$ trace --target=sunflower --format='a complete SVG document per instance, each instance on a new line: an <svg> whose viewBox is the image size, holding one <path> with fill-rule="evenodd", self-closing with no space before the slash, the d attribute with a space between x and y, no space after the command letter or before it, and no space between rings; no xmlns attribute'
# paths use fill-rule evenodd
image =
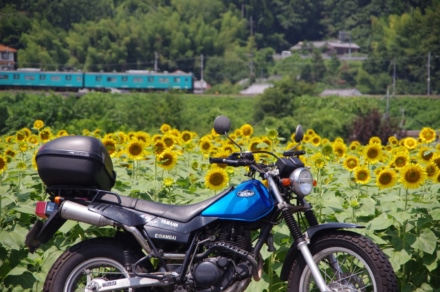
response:
<svg viewBox="0 0 440 292"><path fill-rule="evenodd" d="M252 151L256 151L261 150L260 147L260 143L262 143L262 142L261 138L257 137L253 137L250 142L249 146L249 150Z"/></svg>
<svg viewBox="0 0 440 292"><path fill-rule="evenodd" d="M410 189L414 189L420 187L425 182L427 175L426 171L425 170L421 165L417 164L408 164L403 168L401 169L400 173L400 177L399 181L407 188Z"/></svg>
<svg viewBox="0 0 440 292"><path fill-rule="evenodd" d="M4 152L4 153L8 159L9 160L15 157L17 153L16 152L16 151L10 148L7 148Z"/></svg>
<svg viewBox="0 0 440 292"><path fill-rule="evenodd" d="M423 127L419 134L419 138L422 142L429 143L435 141L436 137L436 133L434 129L427 127Z"/></svg>
<svg viewBox="0 0 440 292"><path fill-rule="evenodd" d="M151 142L151 136L147 132L141 131L137 131L136 133L135 131L134 137L135 137L139 140L143 142L146 146L149 146Z"/></svg>
<svg viewBox="0 0 440 292"><path fill-rule="evenodd" d="M382 157L382 149L381 144L377 143L372 143L374 144L369 144L365 147L364 152L364 156L366 161L375 164L373 163L377 163Z"/></svg>
<svg viewBox="0 0 440 292"><path fill-rule="evenodd" d="M216 168L211 168L207 173L205 177L205 184L209 189L217 191L218 190L222 190L228 184L229 178L226 170L222 168L214 167Z"/></svg>
<svg viewBox="0 0 440 292"><path fill-rule="evenodd" d="M414 138L410 137L406 137L403 141L403 145L409 150L412 150L416 148L417 146L417 140Z"/></svg>
<svg viewBox="0 0 440 292"><path fill-rule="evenodd" d="M114 155L116 151L116 141L111 138L107 137L106 137L102 139L102 142L110 156Z"/></svg>
<svg viewBox="0 0 440 292"><path fill-rule="evenodd" d="M6 170L7 166L7 161L8 161L6 157L2 156L0 156L0 174L4 171Z"/></svg>
<svg viewBox="0 0 440 292"><path fill-rule="evenodd" d="M57 137L68 136L69 135L67 131L65 130L60 130L59 132L58 130Z"/></svg>
<svg viewBox="0 0 440 292"><path fill-rule="evenodd" d="M192 132L188 131L183 131L180 133L179 140L180 142L184 144L190 143L194 136Z"/></svg>
<svg viewBox="0 0 440 292"><path fill-rule="evenodd" d="M384 168L377 174L376 181L376 185L381 189L389 188L394 186L396 184L398 176L397 173L394 169L388 168Z"/></svg>
<svg viewBox="0 0 440 292"><path fill-rule="evenodd" d="M92 135L95 137L100 137L101 135L101 131L102 133L101 129L97 128L99 129L96 129L94 130Z"/></svg>
<svg viewBox="0 0 440 292"><path fill-rule="evenodd" d="M165 151L160 154L162 155L157 156L158 165L162 168L166 170L170 170L174 168L177 163L177 154L174 152L170 150L165 150Z"/></svg>
<svg viewBox="0 0 440 292"><path fill-rule="evenodd" d="M273 142L272 142L273 140L269 137L264 136L261 138L261 142L262 144L258 146L261 146L261 149L259 150L269 150L272 146Z"/></svg>
<svg viewBox="0 0 440 292"><path fill-rule="evenodd" d="M205 138L205 139L202 138L199 143L200 149L204 154L209 154L213 146L210 140Z"/></svg>
<svg viewBox="0 0 440 292"><path fill-rule="evenodd" d="M389 137L388 138L388 144L392 145L393 146L397 146L399 145L399 141L395 136L391 136Z"/></svg>
<svg viewBox="0 0 440 292"><path fill-rule="evenodd" d="M325 156L331 156L333 153L333 149L332 144L324 144L321 150L321 153Z"/></svg>
<svg viewBox="0 0 440 292"><path fill-rule="evenodd" d="M336 141L338 142L334 142L332 147L333 151L334 154L338 157L344 157L347 149L347 147L344 142Z"/></svg>
<svg viewBox="0 0 440 292"><path fill-rule="evenodd" d="M350 155L346 157L343 164L344 168L350 171L352 171L357 168L360 164L359 158L355 156L351 155Z"/></svg>
<svg viewBox="0 0 440 292"><path fill-rule="evenodd" d="M18 145L18 147L19 151L23 153L27 151L29 148L29 144L26 142L20 142Z"/></svg>
<svg viewBox="0 0 440 292"><path fill-rule="evenodd" d="M34 135L30 135L27 139L28 142L33 145L37 145L39 142L39 140L38 136L33 134Z"/></svg>
<svg viewBox="0 0 440 292"><path fill-rule="evenodd" d="M437 166L438 167L440 168L440 153L435 153L431 159L431 161L435 163Z"/></svg>
<svg viewBox="0 0 440 292"><path fill-rule="evenodd" d="M321 144L321 138L320 136L316 134L317 135L312 136L311 141L310 141L312 145L316 146L320 146Z"/></svg>
<svg viewBox="0 0 440 292"><path fill-rule="evenodd" d="M354 178L357 184L366 184L370 181L371 177L371 175L369 169L365 166L358 166L354 171Z"/></svg>
<svg viewBox="0 0 440 292"><path fill-rule="evenodd" d="M164 186L169 187L173 185L174 181L174 179L170 177L165 177L167 178L164 178L163 182Z"/></svg>
<svg viewBox="0 0 440 292"><path fill-rule="evenodd" d="M410 160L408 153L402 151L397 153L393 156L393 157L391 161L392 166L397 169L401 169L406 166L409 162L409 158Z"/></svg>
<svg viewBox="0 0 440 292"><path fill-rule="evenodd" d="M380 138L376 136L374 136L369 139L369 144L381 144L382 142Z"/></svg>
<svg viewBox="0 0 440 292"><path fill-rule="evenodd" d="M160 131L163 133L165 133L171 130L171 126L168 124L165 123L160 126Z"/></svg>
<svg viewBox="0 0 440 292"><path fill-rule="evenodd" d="M249 124L246 124L242 125L240 129L241 129L241 134L246 137L250 137L253 133L253 127Z"/></svg>
<svg viewBox="0 0 440 292"><path fill-rule="evenodd" d="M46 142L50 140L52 138L52 134L50 128L46 128L42 130L41 130L39 134L40 139L42 142Z"/></svg>
<svg viewBox="0 0 440 292"><path fill-rule="evenodd" d="M351 142L349 146L349 150L351 151L355 151L359 149L361 147L361 143L359 141L355 140Z"/></svg>
<svg viewBox="0 0 440 292"><path fill-rule="evenodd" d="M16 141L20 142L25 140L26 138L26 133L22 131L18 131L16 134Z"/></svg>
<svg viewBox="0 0 440 292"><path fill-rule="evenodd" d="M159 139L155 141L153 146L153 150L156 155L159 155L167 148L165 143L160 139Z"/></svg>
<svg viewBox="0 0 440 292"><path fill-rule="evenodd" d="M278 131L275 129L268 129L266 130L267 132L267 137L271 140L273 141L277 139L278 137Z"/></svg>
<svg viewBox="0 0 440 292"><path fill-rule="evenodd" d="M169 134L165 134L164 136L163 134L162 140L164 144L165 144L167 148L172 148L174 145L176 141L176 137L173 135Z"/></svg>
<svg viewBox="0 0 440 292"><path fill-rule="evenodd" d="M431 179L435 179L437 177L440 170L434 162L430 162L425 166L425 170L427 174L427 177Z"/></svg>
<svg viewBox="0 0 440 292"><path fill-rule="evenodd" d="M426 146L421 146L418 152L418 157L422 162L426 162L425 163L430 161L434 154L434 151L430 150L432 149Z"/></svg>
<svg viewBox="0 0 440 292"><path fill-rule="evenodd" d="M144 148L144 144L143 142L136 139L134 139L128 143L126 147L126 152L130 158L138 160L144 158L145 151Z"/></svg>
<svg viewBox="0 0 440 292"><path fill-rule="evenodd" d="M35 120L33 126L33 128L39 130L43 128L44 126L44 122L41 120Z"/></svg>
<svg viewBox="0 0 440 292"><path fill-rule="evenodd" d="M325 156L322 153L318 152L311 156L311 161L316 168L317 169L323 169L326 164Z"/></svg>

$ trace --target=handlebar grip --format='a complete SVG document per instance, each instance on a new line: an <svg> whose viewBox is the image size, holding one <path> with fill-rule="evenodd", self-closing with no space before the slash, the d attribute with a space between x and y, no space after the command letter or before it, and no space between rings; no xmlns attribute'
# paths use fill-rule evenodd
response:
<svg viewBox="0 0 440 292"><path fill-rule="evenodd" d="M215 158L211 157L210 156L209 161L210 164L215 163L226 163L226 158Z"/></svg>

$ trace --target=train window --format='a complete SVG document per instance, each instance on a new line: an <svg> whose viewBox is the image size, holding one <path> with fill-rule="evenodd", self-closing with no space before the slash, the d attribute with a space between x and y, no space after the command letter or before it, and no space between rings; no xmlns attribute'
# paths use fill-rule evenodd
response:
<svg viewBox="0 0 440 292"><path fill-rule="evenodd" d="M102 79L102 77L100 76L96 76L96 81L100 82Z"/></svg>
<svg viewBox="0 0 440 292"><path fill-rule="evenodd" d="M179 83L180 82L180 78L178 77L174 77L174 81L175 83Z"/></svg>
<svg viewBox="0 0 440 292"><path fill-rule="evenodd" d="M5 75L0 75L0 79L8 79L8 75L4 74Z"/></svg>
<svg viewBox="0 0 440 292"><path fill-rule="evenodd" d="M143 81L141 77L134 77L133 80L133 82L139 83Z"/></svg>
<svg viewBox="0 0 440 292"><path fill-rule="evenodd" d="M121 81L123 82L127 82L128 81L128 77L126 76L122 76Z"/></svg>
<svg viewBox="0 0 440 292"><path fill-rule="evenodd" d="M107 82L117 82L117 78L115 77L107 77Z"/></svg>
<svg viewBox="0 0 440 292"><path fill-rule="evenodd" d="M72 78L72 76L70 75L66 75L66 80L70 81Z"/></svg>
<svg viewBox="0 0 440 292"><path fill-rule="evenodd" d="M20 75L18 74L14 74L13 76L13 80L14 78L15 80L20 79Z"/></svg>
<svg viewBox="0 0 440 292"><path fill-rule="evenodd" d="M159 79L160 84L161 83L165 83L169 82L169 79L164 77L160 78Z"/></svg>
<svg viewBox="0 0 440 292"><path fill-rule="evenodd" d="M154 77L148 77L148 82L154 82Z"/></svg>
<svg viewBox="0 0 440 292"><path fill-rule="evenodd" d="M39 78L39 80L45 80L46 78L46 76L44 75L40 75Z"/></svg>
<svg viewBox="0 0 440 292"><path fill-rule="evenodd" d="M60 81L61 79L61 77L59 76L51 76L50 79L52 81Z"/></svg>
<svg viewBox="0 0 440 292"><path fill-rule="evenodd" d="M34 80L35 78L35 76L33 75L27 75L23 78L26 80Z"/></svg>

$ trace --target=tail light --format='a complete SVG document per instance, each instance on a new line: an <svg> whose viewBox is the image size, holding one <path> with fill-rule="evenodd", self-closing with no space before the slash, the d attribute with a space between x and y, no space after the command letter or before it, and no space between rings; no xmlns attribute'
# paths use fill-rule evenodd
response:
<svg viewBox="0 0 440 292"><path fill-rule="evenodd" d="M58 209L58 205L56 203L52 202L46 202L40 201L36 203L35 213L36 215L41 218L48 218L52 213Z"/></svg>

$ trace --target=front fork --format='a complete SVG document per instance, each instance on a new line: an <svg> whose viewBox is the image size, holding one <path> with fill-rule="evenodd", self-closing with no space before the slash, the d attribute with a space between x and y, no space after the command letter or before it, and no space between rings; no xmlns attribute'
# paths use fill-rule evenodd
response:
<svg viewBox="0 0 440 292"><path fill-rule="evenodd" d="M308 244L304 237L301 233L301 231L293 215L278 189L278 187L274 180L272 176L269 175L266 177L270 188L273 192L276 199L278 203L278 207L282 213L288 227L296 243L298 249L301 253L305 261L308 266L317 285L321 292L327 292L331 290L326 284L324 279L320 272L318 267L315 262L309 248L308 249ZM312 214L314 219L313 212Z"/></svg>

